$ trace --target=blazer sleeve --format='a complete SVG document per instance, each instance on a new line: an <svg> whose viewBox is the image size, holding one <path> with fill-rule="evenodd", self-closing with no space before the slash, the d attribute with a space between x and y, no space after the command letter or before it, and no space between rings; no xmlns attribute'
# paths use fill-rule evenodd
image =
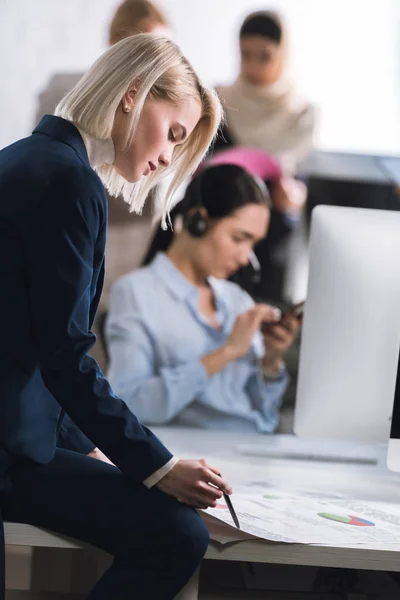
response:
<svg viewBox="0 0 400 600"><path fill-rule="evenodd" d="M60 448L77 452L86 455L93 451L96 447L87 437L75 424L68 415L64 414L57 438L57 447Z"/></svg>
<svg viewBox="0 0 400 600"><path fill-rule="evenodd" d="M67 189L71 187L68 183L49 186L45 200L34 200L29 222L25 227L24 236L27 264L27 282L32 319L33 335L36 342L41 374L45 385L74 422L93 443L98 447L128 476L136 482L141 482L171 459L172 455L152 433L138 421L122 400L115 396L96 362L88 353L95 341L95 336L90 331L90 306L94 292L92 288L93 264L103 260L103 249L99 250L96 245L97 237L101 229L106 226L106 197L103 189L89 196L87 191L80 196L73 196ZM80 186L82 190L90 190L90 179Z"/></svg>

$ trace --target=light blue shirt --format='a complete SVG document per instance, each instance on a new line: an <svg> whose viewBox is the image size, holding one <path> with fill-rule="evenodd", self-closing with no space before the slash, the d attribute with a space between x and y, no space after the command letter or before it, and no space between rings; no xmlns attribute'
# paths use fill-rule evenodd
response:
<svg viewBox="0 0 400 600"><path fill-rule="evenodd" d="M208 375L201 361L203 356L221 347L229 337L237 316L252 307L254 303L250 296L234 283L209 277L209 282L215 297L219 329L214 328L199 311L199 290L173 264L165 254L159 254L149 266L130 273L119 279L112 288L109 314L106 331L110 355L109 379L116 394L124 400L132 411L143 423L156 425L169 424L236 431L268 433L273 432L278 425L280 403L288 382L286 369L277 380L265 381L260 366L265 347L260 332L254 337L250 351L243 357L230 363L212 377Z"/></svg>

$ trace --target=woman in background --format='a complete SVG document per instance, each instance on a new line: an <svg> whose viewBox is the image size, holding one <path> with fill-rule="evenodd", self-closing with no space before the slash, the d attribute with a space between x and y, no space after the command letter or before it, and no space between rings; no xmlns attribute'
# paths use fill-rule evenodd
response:
<svg viewBox="0 0 400 600"><path fill-rule="evenodd" d="M217 88L226 110L227 125L223 133L227 143L258 148L278 159L284 173L295 174L299 163L306 158L311 149L315 123L315 112L313 106L298 94L295 86L288 73L288 43L286 31L282 20L278 14L270 11L261 11L249 15L242 24L240 31L240 74L233 84Z"/></svg>
<svg viewBox="0 0 400 600"><path fill-rule="evenodd" d="M179 48L169 39L143 33L120 41L103 54L57 107L55 116L45 115L32 135L0 151L0 319L0 509L4 519L47 528L103 549L115 559L90 593L89 600L173 599L198 567L208 545L208 532L194 508L215 506L223 491L231 494L231 487L205 461L181 460L173 456L155 435L143 426L122 400L115 396L90 352L95 338L91 330L102 289L107 221L107 201L104 185L115 195L121 194L133 210L140 211L150 190L166 176L172 176L172 190L193 173L221 123L221 107L214 93L203 86ZM69 433L77 447L72 451L56 448L56 441L66 413L70 419Z"/></svg>
<svg viewBox="0 0 400 600"><path fill-rule="evenodd" d="M279 408L287 383L287 376L283 356L294 340L298 325L295 319L289 318L283 323L277 323L280 311L263 304L255 305L250 296L237 285L226 280L240 267L247 264L254 245L266 235L269 219L269 196L266 187L241 167L227 164L206 168L192 180L181 203L171 213L177 233L159 230L150 250L155 255L155 249L162 250L146 267L122 277L112 288L107 334L111 359L109 377L114 387L128 405L145 423L182 425L247 432L271 433L276 430L279 420ZM261 334L261 323L272 321L273 325Z"/></svg>
<svg viewBox="0 0 400 600"><path fill-rule="evenodd" d="M170 31L168 22L166 18L154 3L149 0L125 0L118 7L110 23L108 33L108 41L110 46L129 36L139 33L153 33L159 35L164 35L170 38ZM78 73L58 73L52 76L47 87L40 93L36 119L36 124L44 114L53 114L56 106L60 101L74 86L84 74L83 71Z"/></svg>

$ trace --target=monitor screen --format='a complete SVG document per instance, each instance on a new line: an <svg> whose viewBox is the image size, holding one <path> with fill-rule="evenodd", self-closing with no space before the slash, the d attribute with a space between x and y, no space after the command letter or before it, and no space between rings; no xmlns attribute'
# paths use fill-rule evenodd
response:
<svg viewBox="0 0 400 600"><path fill-rule="evenodd" d="M380 210L319 206L313 212L310 245L310 264L306 304L302 333L298 381L295 410L294 432L301 437L340 439L359 442L388 444L399 355L400 333L399 307L400 303L400 213ZM400 387L398 410L400 414Z"/></svg>

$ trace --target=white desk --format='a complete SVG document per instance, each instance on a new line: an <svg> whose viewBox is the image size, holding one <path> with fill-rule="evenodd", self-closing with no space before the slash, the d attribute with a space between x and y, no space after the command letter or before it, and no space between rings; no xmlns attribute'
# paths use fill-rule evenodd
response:
<svg viewBox="0 0 400 600"><path fill-rule="evenodd" d="M400 502L400 477L388 471L385 466L386 454L382 451L379 464L375 466L363 465L346 465L278 459L252 458L242 456L233 450L236 444L260 443L261 440L267 444L271 438L264 436L243 435L190 429L166 428L153 428L153 430L173 453L182 458L205 458L220 468L224 475L234 487L240 488L240 484L249 481L266 481L274 486L289 489L300 487L314 489L324 492L338 492L364 500L379 500L391 502ZM239 542L223 546L212 542L206 556L209 559L231 560L313 566L318 566L396 571L400 571L400 543L391 545L324 547L311 545L279 544L255 540Z"/></svg>
<svg viewBox="0 0 400 600"><path fill-rule="evenodd" d="M400 476L387 471L385 465L386 456L383 451L379 466L341 465L291 460L245 457L235 452L234 446L238 444L263 443L268 444L273 439L268 436L242 435L190 429L164 428L153 428L155 432L173 453L182 458L205 458L220 469L224 475L238 491L241 483L263 481L275 487L289 490L299 488L342 493L363 500L381 500L391 502L400 501ZM337 547L291 544L281 544L252 540L223 545L211 542L206 555L206 559L307 566L318 566L389 571L400 571L400 539L399 544L349 547L344 545ZM52 554L54 548L82 548L86 545L47 531L25 525L5 523L6 542L10 544L47 547ZM195 587L182 593L180 600L191 600L198 597ZM41 579L48 580L48 568Z"/></svg>

